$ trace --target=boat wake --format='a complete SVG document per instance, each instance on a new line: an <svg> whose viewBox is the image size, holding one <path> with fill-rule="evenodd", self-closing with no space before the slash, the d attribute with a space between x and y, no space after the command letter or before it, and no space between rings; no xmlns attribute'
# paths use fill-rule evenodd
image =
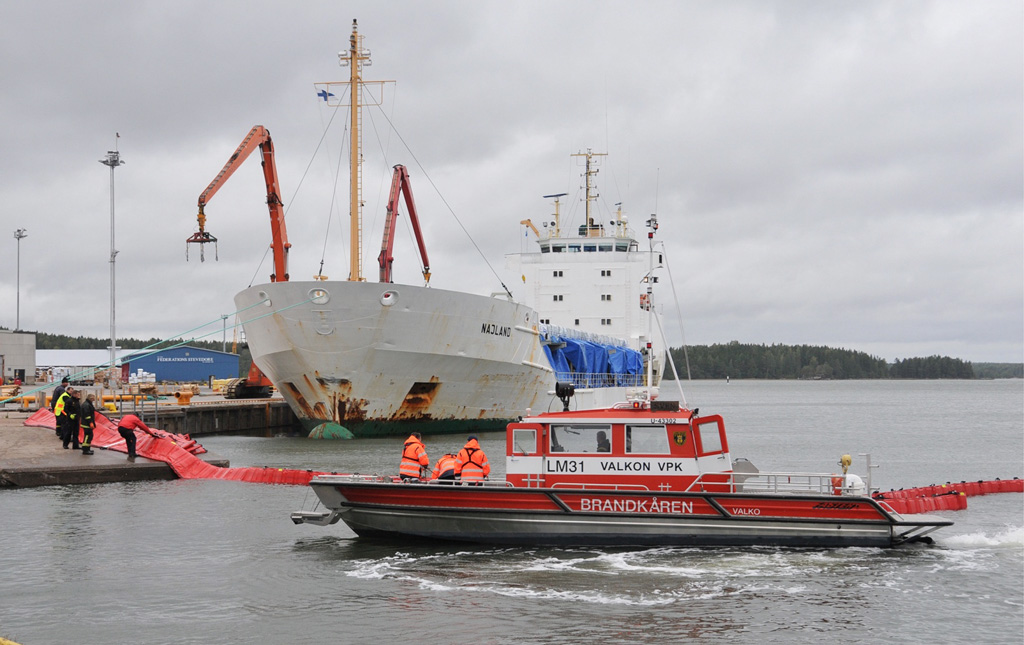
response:
<svg viewBox="0 0 1024 645"><path fill-rule="evenodd" d="M956 548L999 547L1024 547L1024 527L1017 527L1007 526L1004 530L993 535L981 532L958 535L945 536L937 541L939 545Z"/></svg>

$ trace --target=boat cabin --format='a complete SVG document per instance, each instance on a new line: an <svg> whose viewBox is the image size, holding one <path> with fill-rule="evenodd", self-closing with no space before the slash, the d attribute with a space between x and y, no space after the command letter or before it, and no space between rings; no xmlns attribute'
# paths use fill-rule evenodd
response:
<svg viewBox="0 0 1024 645"><path fill-rule="evenodd" d="M696 412L680 407L678 402L635 399L606 409L557 412L528 417L508 425L506 453L506 480L516 487L565 487L684 492L701 476L700 491L729 492L732 466L723 420L719 415L696 417Z"/></svg>

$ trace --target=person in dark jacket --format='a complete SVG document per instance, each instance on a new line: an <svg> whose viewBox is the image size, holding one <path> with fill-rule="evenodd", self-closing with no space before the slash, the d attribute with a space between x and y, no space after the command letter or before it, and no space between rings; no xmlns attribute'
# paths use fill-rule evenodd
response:
<svg viewBox="0 0 1024 645"><path fill-rule="evenodd" d="M79 438L79 428L81 408L80 390L69 387L64 395L67 400L64 406L65 419L62 434L63 447L67 449L71 447L76 450L80 449Z"/></svg>
<svg viewBox="0 0 1024 645"><path fill-rule="evenodd" d="M50 411L54 413L56 418L56 406L59 398L67 389L69 381L68 377L64 377L59 385L55 388L50 401ZM60 422L58 421L55 430L56 437L61 437L62 435Z"/></svg>
<svg viewBox="0 0 1024 645"><path fill-rule="evenodd" d="M83 455L91 455L95 453L91 448L91 443L93 439L95 427L96 427L94 401L96 397L94 393L89 393L85 401L81 403L80 422L83 432L81 447Z"/></svg>

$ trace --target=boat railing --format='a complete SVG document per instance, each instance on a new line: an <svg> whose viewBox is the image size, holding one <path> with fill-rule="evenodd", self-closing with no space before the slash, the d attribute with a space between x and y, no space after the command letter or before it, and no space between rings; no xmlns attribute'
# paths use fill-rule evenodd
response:
<svg viewBox="0 0 1024 645"><path fill-rule="evenodd" d="M557 381L573 383L574 388L579 389L616 387L641 387L645 385L645 374L565 372L557 371L555 375Z"/></svg>
<svg viewBox="0 0 1024 645"><path fill-rule="evenodd" d="M799 473L795 472L721 473L702 473L688 488L687 492L724 492L770 494L805 494L829 496L840 494L854 494L839 483L839 488L835 486L838 475L822 473Z"/></svg>

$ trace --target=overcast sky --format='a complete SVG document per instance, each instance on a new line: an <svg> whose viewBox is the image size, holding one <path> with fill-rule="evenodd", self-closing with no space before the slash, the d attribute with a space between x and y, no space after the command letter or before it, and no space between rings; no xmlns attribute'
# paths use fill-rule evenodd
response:
<svg viewBox="0 0 1024 645"><path fill-rule="evenodd" d="M937 354L977 361L1024 361L1024 14L1020 0L860 2L491 2L250 2L69 2L0 0L0 49L2 56L0 208L0 326L15 327L17 228L21 228L20 328L101 338L110 335L110 170L98 162L116 143L126 165L116 169L117 336L202 336L221 341L221 314L232 314L234 293L270 275L270 230L258 157L252 156L207 205L207 230L219 238L219 262L184 243L196 229L196 200L253 125L264 124L273 134L287 217L291 279L309 279L320 269L334 280L348 276L347 169L334 189L347 115L342 107L317 151L333 110L317 98L314 83L348 78L338 62L355 17L373 58L363 77L397 82L385 88L383 108L366 112L364 273L374 281L391 165L408 165L437 288L489 293L518 281L505 271L504 255L530 245L519 220L547 220L553 206L541 196L566 191L563 216L578 225L580 171L572 152L606 152L598 179L604 219L619 201L639 234L646 216L657 211L682 314L663 296L670 345L727 342L820 344L866 351L889 360ZM400 228L395 281L420 282L405 223Z"/></svg>

